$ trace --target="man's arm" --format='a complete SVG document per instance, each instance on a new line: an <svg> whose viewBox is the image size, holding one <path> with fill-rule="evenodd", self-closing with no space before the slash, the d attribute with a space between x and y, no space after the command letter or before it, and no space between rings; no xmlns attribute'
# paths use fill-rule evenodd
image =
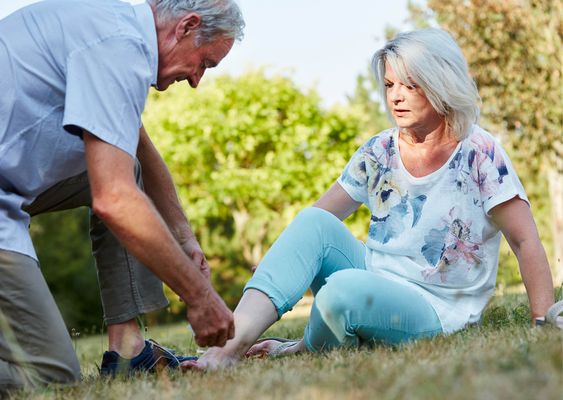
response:
<svg viewBox="0 0 563 400"><path fill-rule="evenodd" d="M172 178L165 163L150 139L144 127L141 127L139 144L137 152L137 156L141 164L144 189L145 193L149 196L175 238L186 253L200 269L205 276L209 279L210 273L210 269L204 254L193 232L180 204Z"/></svg>
<svg viewBox="0 0 563 400"><path fill-rule="evenodd" d="M137 187L134 177L134 161L128 154L86 132L84 136L87 166L92 196L92 209L104 222L126 248L183 299L189 308L188 319L196 335L196 341L200 346L213 345L223 346L234 334L234 327L232 314L207 280L182 249L147 196Z"/></svg>
<svg viewBox="0 0 563 400"><path fill-rule="evenodd" d="M532 318L543 317L554 301L553 283L549 266L545 251L541 243L532 214L528 205L521 198L516 197L491 209L491 215L494 222L503 233L518 260L523 282L526 288L531 308Z"/></svg>

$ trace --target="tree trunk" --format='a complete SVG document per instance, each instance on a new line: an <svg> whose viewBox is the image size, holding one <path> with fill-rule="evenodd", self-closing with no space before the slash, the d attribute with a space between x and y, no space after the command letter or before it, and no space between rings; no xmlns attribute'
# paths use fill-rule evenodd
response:
<svg viewBox="0 0 563 400"><path fill-rule="evenodd" d="M549 187L553 219L552 220L553 239L554 251L554 265L552 265L555 286L559 286L563 284L563 172L563 161L561 158L556 161L556 166L548 171Z"/></svg>

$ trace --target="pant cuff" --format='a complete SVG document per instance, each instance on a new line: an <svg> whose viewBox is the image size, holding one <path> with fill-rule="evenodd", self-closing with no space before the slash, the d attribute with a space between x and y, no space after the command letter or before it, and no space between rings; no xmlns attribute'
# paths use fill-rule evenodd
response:
<svg viewBox="0 0 563 400"><path fill-rule="evenodd" d="M160 301L161 302L145 305L140 309L132 311L114 316L104 316L104 320L107 325L119 324L130 320L147 313L168 307L169 303L167 299Z"/></svg>

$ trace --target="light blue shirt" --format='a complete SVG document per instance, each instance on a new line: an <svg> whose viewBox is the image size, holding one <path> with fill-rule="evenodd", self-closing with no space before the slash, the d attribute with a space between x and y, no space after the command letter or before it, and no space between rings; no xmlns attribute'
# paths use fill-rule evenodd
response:
<svg viewBox="0 0 563 400"><path fill-rule="evenodd" d="M86 130L106 142L135 157L139 136L140 118L150 86L156 82L158 59L156 30L152 12L148 4L132 5L115 0L48 0L21 9L0 21L0 249L18 252L37 259L28 231L29 217L21 208L29 204L41 193L56 183L86 170L84 146L81 136L82 130Z"/></svg>

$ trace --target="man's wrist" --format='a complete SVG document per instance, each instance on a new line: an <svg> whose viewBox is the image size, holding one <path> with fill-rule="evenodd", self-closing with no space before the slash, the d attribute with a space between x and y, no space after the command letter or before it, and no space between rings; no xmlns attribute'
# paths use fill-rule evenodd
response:
<svg viewBox="0 0 563 400"><path fill-rule="evenodd" d="M191 305L208 297L209 293L213 289L210 285L209 281L203 277L198 269L190 278L189 287L185 290L183 294L179 295L182 300L188 305Z"/></svg>
<svg viewBox="0 0 563 400"><path fill-rule="evenodd" d="M189 225L174 229L172 229L172 232L177 241L180 245L183 245L192 241L196 240L195 234L193 232L189 227Z"/></svg>

